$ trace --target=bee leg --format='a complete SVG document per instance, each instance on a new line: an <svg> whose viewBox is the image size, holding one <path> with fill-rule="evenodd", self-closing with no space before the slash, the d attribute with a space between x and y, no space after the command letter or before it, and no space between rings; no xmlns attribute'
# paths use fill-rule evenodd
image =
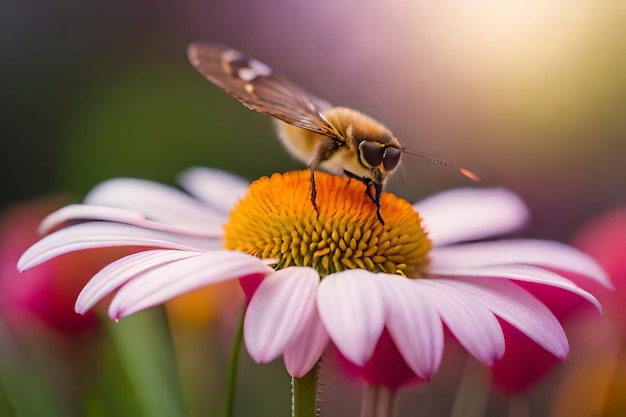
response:
<svg viewBox="0 0 626 417"><path fill-rule="evenodd" d="M376 199L374 195L372 192L371 188L373 184L370 180L364 179L363 178L363 183L364 183L366 187L365 192L366 196L369 197L372 202L376 203Z"/></svg>
<svg viewBox="0 0 626 417"><path fill-rule="evenodd" d="M310 180L311 198L311 202L315 211L318 212L318 207L316 201L317 191L316 193L315 174L315 170L313 166L310 166Z"/></svg>
<svg viewBox="0 0 626 417"><path fill-rule="evenodd" d="M374 202L376 206L377 210L376 214L378 219L381 224L382 225L386 224L385 223L380 212L380 200L382 192L382 184L380 183L375 183L373 184L375 191L375 195Z"/></svg>
<svg viewBox="0 0 626 417"><path fill-rule="evenodd" d="M310 170L310 182L311 198L311 202L315 211L319 213L318 206L316 200L317 195L315 179L315 171L317 167L323 160L320 155L319 150L310 161L308 165Z"/></svg>
<svg viewBox="0 0 626 417"><path fill-rule="evenodd" d="M333 154L340 146L340 142L328 139L330 140L322 142L317 146L315 153L308 164L311 173L310 177L311 185L310 184L311 192L311 202L316 212L319 212L316 200L317 195L314 172L320 164L330 158Z"/></svg>
<svg viewBox="0 0 626 417"><path fill-rule="evenodd" d="M380 199L382 192L382 184L370 181L364 182L366 186L366 190L365 193L372 201L375 205L377 209L376 215L381 225L384 225L385 223L380 212ZM374 194L372 194L372 186L374 189Z"/></svg>
<svg viewBox="0 0 626 417"><path fill-rule="evenodd" d="M385 223L380 212L380 199L382 192L382 184L374 182L370 179L366 178L359 178L365 184L366 188L365 193L371 200L375 205L377 209L377 217L382 226ZM372 186L374 189L374 193L372 193Z"/></svg>

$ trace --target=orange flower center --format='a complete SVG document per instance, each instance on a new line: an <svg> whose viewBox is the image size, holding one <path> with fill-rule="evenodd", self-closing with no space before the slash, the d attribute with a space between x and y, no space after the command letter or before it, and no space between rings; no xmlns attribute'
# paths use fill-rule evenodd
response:
<svg viewBox="0 0 626 417"><path fill-rule="evenodd" d="M365 194L365 185L358 181L319 172L315 173L318 211L315 210L311 201L310 172L306 170L263 177L251 184L247 194L231 212L229 221L225 227L225 248L243 252L265 259L277 259L276 270L292 266L311 266L323 276L344 270L360 268L375 272L385 272L414 278L424 276L428 262L428 254L431 244L421 224L421 217L408 202L389 193L382 193L380 204L384 225L379 222L376 215L376 206Z"/></svg>

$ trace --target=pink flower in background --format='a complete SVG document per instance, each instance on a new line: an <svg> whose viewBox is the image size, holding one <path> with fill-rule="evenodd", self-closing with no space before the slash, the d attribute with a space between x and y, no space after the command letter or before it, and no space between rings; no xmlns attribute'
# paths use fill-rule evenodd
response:
<svg viewBox="0 0 626 417"><path fill-rule="evenodd" d="M503 328L507 344L507 349L504 355L490 367L494 387L509 394L517 394L524 393L546 377L555 365L559 364L562 360L539 346L524 334L510 325L504 324ZM555 287L531 285L524 285L524 287L551 309L560 322L566 322L574 316L583 312L588 308L588 303L569 292ZM582 283L576 282L584 288L589 286L592 282Z"/></svg>
<svg viewBox="0 0 626 417"><path fill-rule="evenodd" d="M607 287L571 274L565 274L580 286L600 295L605 309L612 309L611 302L619 292L619 286L625 287L624 280L617 271L626 269L626 262L622 262L622 251L626 244L626 210L617 210L594 221L583 230L573 244L597 259L618 289L618 293ZM506 338L509 342L504 356L491 367L493 385L500 390L510 394L522 394L544 379L560 360L543 349L522 333L505 324L504 329ZM561 322L572 321L586 313L589 305L580 298L558 288L543 286L524 286L550 308ZM622 308L623 303L617 303L618 308Z"/></svg>
<svg viewBox="0 0 626 417"><path fill-rule="evenodd" d="M573 244L596 259L606 271L614 284L615 291L609 291L598 287L597 294L603 304L605 316L600 323L595 316L586 317L580 325L578 346L582 353L569 369L556 401L553 414L556 417L617 416L626 415L626 399L624 395L626 384L626 356L624 345L626 338L626 307L624 301L626 297L626 206L613 209L589 221L575 236Z"/></svg>
<svg viewBox="0 0 626 417"><path fill-rule="evenodd" d="M69 254L46 263L21 274L15 268L17 261L23 252L38 239L37 226L48 212L61 206L61 199L48 198L16 204L0 215L0 313L5 321L15 330L19 332L33 330L33 326L37 327L44 326L66 334L76 334L92 329L98 325L98 320L92 312L83 316L76 315L71 306L75 298L91 276L108 263L125 253L117 249L108 254L101 251L90 251L79 254Z"/></svg>
<svg viewBox="0 0 626 417"><path fill-rule="evenodd" d="M620 207L607 212L591 221L582 228L573 240L573 245L594 258L604 269L612 281L615 291L607 291L599 288L601 299L607 304L608 314L623 321L626 327L626 305L624 301L626 294L626 207Z"/></svg>
<svg viewBox="0 0 626 417"><path fill-rule="evenodd" d="M63 254L85 249L133 245L152 248L120 259L105 267L85 286L75 305L81 314L115 291L108 313L114 320L212 283L239 279L250 300L244 323L244 339L250 355L261 364L283 356L290 375L300 378L314 366L330 342L358 369L369 383L393 387L430 379L439 368L444 346L444 324L464 348L488 366L505 354L504 322L561 360L568 355L568 342L560 323L547 306L517 283L554 287L582 298L599 308L596 298L554 271L571 271L610 286L607 276L591 258L566 245L547 241L514 239L489 242L459 243L487 238L514 230L526 223L527 209L515 194L502 189L460 189L439 194L414 205L385 192L380 203L385 226L377 220L373 203L364 195L363 183L316 172L318 212L311 206L308 170L259 179L252 186L222 172L196 168L183 173L182 184L194 197L165 186L146 181L119 178L99 185L86 197L84 204L65 207L49 216L41 226L47 231L56 230L31 247L20 260L20 269L28 269Z"/></svg>

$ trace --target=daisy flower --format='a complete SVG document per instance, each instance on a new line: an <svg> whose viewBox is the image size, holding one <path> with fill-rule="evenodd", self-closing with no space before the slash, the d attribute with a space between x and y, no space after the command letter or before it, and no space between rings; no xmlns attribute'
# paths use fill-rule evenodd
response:
<svg viewBox="0 0 626 417"><path fill-rule="evenodd" d="M568 340L559 322L549 308L516 282L547 285L574 293L600 308L597 299L557 272L571 271L610 286L606 273L588 256L566 245L550 241L515 239L488 242L482 240L515 230L527 222L527 208L515 194L503 189L460 189L438 194L414 205L387 192L381 196L382 225L376 217L376 209L358 181L316 172L318 212L311 203L309 170L262 177L251 185L220 171L196 168L184 172L180 181L190 195L169 187L136 179L115 179L97 186L80 205L68 206L50 215L41 225L41 233L50 233L24 253L18 266L21 271L68 252L101 247L138 246L146 249L112 263L95 275L77 298L76 311L83 314L106 296L115 292L108 313L115 320L200 287L222 281L239 279L249 300L244 322L244 341L252 359L263 364L282 356L289 374L299 379L314 367L331 341L345 358L360 368L393 355L409 369L408 376L428 381L438 369L444 348L444 326L479 361L489 366L504 354L505 342L501 322L507 322L561 360L568 355ZM368 383L396 388L405 382L407 371L398 377L380 366ZM381 349L381 343L393 349Z"/></svg>

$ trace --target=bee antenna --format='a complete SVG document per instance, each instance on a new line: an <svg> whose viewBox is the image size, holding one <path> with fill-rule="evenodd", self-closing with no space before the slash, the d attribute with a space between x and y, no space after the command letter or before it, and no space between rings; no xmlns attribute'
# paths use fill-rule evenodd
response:
<svg viewBox="0 0 626 417"><path fill-rule="evenodd" d="M462 167L458 167L452 163L445 160L435 155L409 149L403 148L402 151L404 153L424 159L432 163L447 167L454 168L461 174L466 177L474 181L480 181L480 178L473 172L467 169Z"/></svg>

